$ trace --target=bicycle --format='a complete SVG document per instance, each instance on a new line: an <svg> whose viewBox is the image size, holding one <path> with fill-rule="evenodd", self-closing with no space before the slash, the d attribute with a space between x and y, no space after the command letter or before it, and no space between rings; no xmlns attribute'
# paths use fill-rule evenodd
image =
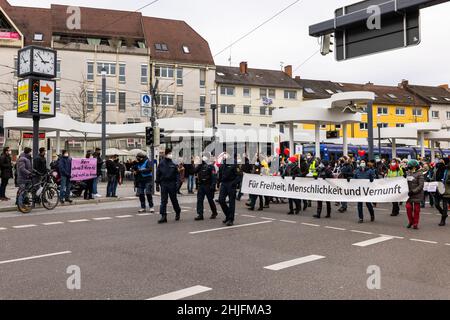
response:
<svg viewBox="0 0 450 320"><path fill-rule="evenodd" d="M17 193L17 199L16 203L19 211L25 214L29 213L35 207L36 203L41 203L46 210L51 210L55 209L58 205L60 201L57 186L54 180L54 176L48 172L45 174L41 174L35 170L33 170L32 179L30 180L34 181L36 177L38 180L36 183L32 182L20 188Z"/></svg>

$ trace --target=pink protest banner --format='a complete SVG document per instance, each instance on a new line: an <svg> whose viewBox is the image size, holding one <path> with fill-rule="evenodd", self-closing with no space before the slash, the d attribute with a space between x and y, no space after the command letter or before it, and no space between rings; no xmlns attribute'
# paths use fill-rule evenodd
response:
<svg viewBox="0 0 450 320"><path fill-rule="evenodd" d="M97 177L97 159L95 158L85 159L87 158L72 158L71 175L71 181L80 181L92 179Z"/></svg>
<svg viewBox="0 0 450 320"><path fill-rule="evenodd" d="M15 39L19 40L20 38L20 37L19 33L15 32L0 32L0 39Z"/></svg>

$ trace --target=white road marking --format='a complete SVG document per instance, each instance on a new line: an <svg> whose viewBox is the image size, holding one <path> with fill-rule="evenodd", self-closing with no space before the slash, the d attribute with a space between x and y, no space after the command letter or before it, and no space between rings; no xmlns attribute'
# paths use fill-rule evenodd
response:
<svg viewBox="0 0 450 320"><path fill-rule="evenodd" d="M434 213L422 212L421 213L422 214L427 215L431 215Z"/></svg>
<svg viewBox="0 0 450 320"><path fill-rule="evenodd" d="M113 218L109 217L99 217L97 218L93 218L93 220L97 221L110 220Z"/></svg>
<svg viewBox="0 0 450 320"><path fill-rule="evenodd" d="M264 269L273 270L273 271L277 271L294 266L314 261L319 260L325 258L324 256L314 255L310 255L304 257L291 260L283 262L268 266L264 267Z"/></svg>
<svg viewBox="0 0 450 320"><path fill-rule="evenodd" d="M296 224L297 222L296 221L286 220L279 220L280 222L291 223Z"/></svg>
<svg viewBox="0 0 450 320"><path fill-rule="evenodd" d="M445 243L446 246L450 246L450 243Z"/></svg>
<svg viewBox="0 0 450 320"><path fill-rule="evenodd" d="M7 228L1 227L0 226L0 231L7 230Z"/></svg>
<svg viewBox="0 0 450 320"><path fill-rule="evenodd" d="M336 227L326 226L324 228L335 230L344 231L345 231L348 229Z"/></svg>
<svg viewBox="0 0 450 320"><path fill-rule="evenodd" d="M439 242L426 240L416 239L409 239L412 241L426 243L432 244L436 244Z"/></svg>
<svg viewBox="0 0 450 320"><path fill-rule="evenodd" d="M64 224L64 222L57 221L59 222L52 222L42 223L42 225L46 226L57 225Z"/></svg>
<svg viewBox="0 0 450 320"><path fill-rule="evenodd" d="M390 237L396 239L404 239L404 237L396 236L389 235L385 234L380 234L380 236Z"/></svg>
<svg viewBox="0 0 450 320"><path fill-rule="evenodd" d="M190 212L192 210L181 210L181 212Z"/></svg>
<svg viewBox="0 0 450 320"><path fill-rule="evenodd" d="M118 215L120 216L115 216L115 217L120 219L125 218L129 218L134 216L131 215Z"/></svg>
<svg viewBox="0 0 450 320"><path fill-rule="evenodd" d="M320 225L307 223L300 223L303 225L316 227L320 227Z"/></svg>
<svg viewBox="0 0 450 320"><path fill-rule="evenodd" d="M272 221L275 221L276 219L265 217L260 217L260 219Z"/></svg>
<svg viewBox="0 0 450 320"><path fill-rule="evenodd" d="M352 245L362 247L370 246L371 245L386 241L394 239L391 237L381 236L379 237L365 241L352 244Z"/></svg>
<svg viewBox="0 0 450 320"><path fill-rule="evenodd" d="M262 224L271 223L274 221L263 221L261 222L251 223L247 224L230 226L231 227L224 227L211 229L198 231L192 232L189 233L191 234L196 234L209 232L225 230L236 228L246 227L249 226L257 225Z"/></svg>
<svg viewBox="0 0 450 320"><path fill-rule="evenodd" d="M206 287L198 285L192 287L176 291L162 295L158 296L148 299L146 300L179 300L188 297L192 296L212 290L211 288Z"/></svg>
<svg viewBox="0 0 450 320"><path fill-rule="evenodd" d="M137 216L150 216L154 214L151 213L139 213L141 214L137 214Z"/></svg>
<svg viewBox="0 0 450 320"><path fill-rule="evenodd" d="M244 217L256 218L256 216L244 214L241 215Z"/></svg>
<svg viewBox="0 0 450 320"><path fill-rule="evenodd" d="M38 225L32 224L28 224L30 225L23 225L13 226L13 228L17 229L28 228L32 227L36 227Z"/></svg>
<svg viewBox="0 0 450 320"><path fill-rule="evenodd" d="M70 251L62 251L64 252L59 252L41 255L33 256L22 258L10 260L2 261L0 261L0 264L5 264L15 262L24 261L29 260L42 258L60 255L68 254L73 253Z"/></svg>
<svg viewBox="0 0 450 320"><path fill-rule="evenodd" d="M87 222L90 220L86 219L80 219L78 220L70 220L67 222L72 223Z"/></svg>
<svg viewBox="0 0 450 320"><path fill-rule="evenodd" d="M363 231L357 230L350 230L350 232L365 234L371 235L374 233L370 232Z"/></svg>

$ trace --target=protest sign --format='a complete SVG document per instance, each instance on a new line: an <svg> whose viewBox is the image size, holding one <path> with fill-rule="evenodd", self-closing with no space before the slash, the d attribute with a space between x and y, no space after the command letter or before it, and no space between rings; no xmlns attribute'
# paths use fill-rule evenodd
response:
<svg viewBox="0 0 450 320"><path fill-rule="evenodd" d="M71 177L71 181L80 181L92 179L97 177L97 158L91 158L88 159L84 158L72 158Z"/></svg>
<svg viewBox="0 0 450 320"><path fill-rule="evenodd" d="M408 198L408 184L405 178L376 179L372 182L362 179L353 179L349 182L345 179L330 179L296 178L294 181L291 176L284 179L280 177L264 176L245 174L243 179L241 191L247 194L251 194L287 198L320 201L345 202L369 202L376 203L405 202Z"/></svg>

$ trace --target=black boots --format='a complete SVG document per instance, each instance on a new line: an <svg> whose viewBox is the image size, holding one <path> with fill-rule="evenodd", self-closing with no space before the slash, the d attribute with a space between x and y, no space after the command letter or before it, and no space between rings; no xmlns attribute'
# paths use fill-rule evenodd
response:
<svg viewBox="0 0 450 320"><path fill-rule="evenodd" d="M204 220L204 219L203 215L198 215L195 219L195 221L200 221Z"/></svg>
<svg viewBox="0 0 450 320"><path fill-rule="evenodd" d="M211 219L216 219L218 215L217 212L215 213L213 213L210 218Z"/></svg>
<svg viewBox="0 0 450 320"><path fill-rule="evenodd" d="M446 224L446 220L448 216L442 216L441 221L439 224L439 226L445 226Z"/></svg>
<svg viewBox="0 0 450 320"><path fill-rule="evenodd" d="M167 217L168 216L165 215L161 216L161 219L157 222L160 224L167 223Z"/></svg>
<svg viewBox="0 0 450 320"><path fill-rule="evenodd" d="M175 220L178 221L180 220L180 213L176 213L176 215Z"/></svg>

